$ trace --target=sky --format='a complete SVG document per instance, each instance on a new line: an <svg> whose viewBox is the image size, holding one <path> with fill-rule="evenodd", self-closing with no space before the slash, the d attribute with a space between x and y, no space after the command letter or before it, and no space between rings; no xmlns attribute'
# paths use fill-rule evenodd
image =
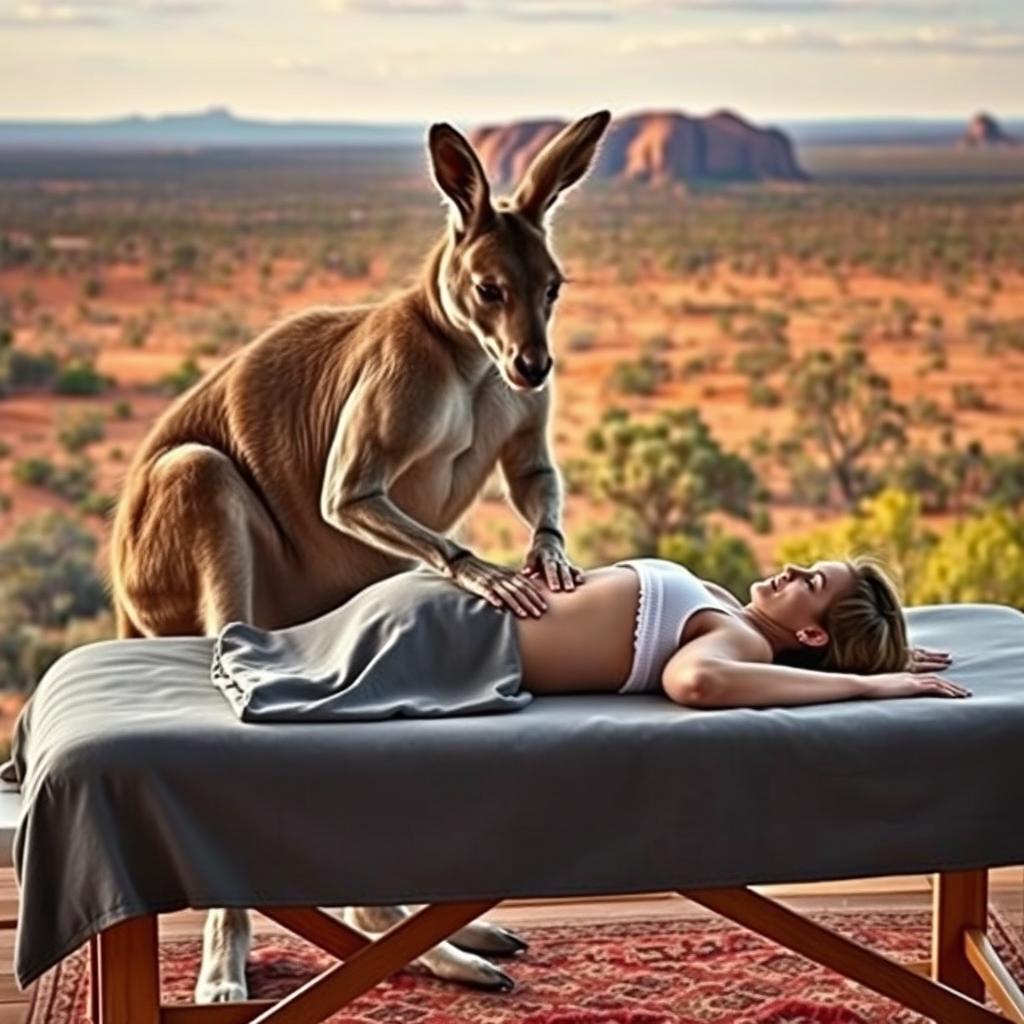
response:
<svg viewBox="0 0 1024 1024"><path fill-rule="evenodd" d="M1004 118L1024 116L1024 0L172 0L0 0L0 119L81 119L191 111L224 105L240 116L280 119L420 123L441 118L465 125L523 117L573 117L604 107L621 114L647 109L672 109L700 115L725 106L761 122L822 117L968 117L981 108Z"/></svg>

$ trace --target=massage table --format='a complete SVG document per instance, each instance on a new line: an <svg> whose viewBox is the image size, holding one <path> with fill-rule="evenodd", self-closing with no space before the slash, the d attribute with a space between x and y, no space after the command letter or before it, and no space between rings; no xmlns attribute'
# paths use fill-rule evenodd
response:
<svg viewBox="0 0 1024 1024"><path fill-rule="evenodd" d="M1024 863L1024 614L996 604L912 608L907 615L914 644L953 651L952 678L972 689L974 697L844 701L797 707L688 710L658 695L587 694L537 697L514 713L322 724L255 725L240 721L210 679L211 639L173 638L109 641L75 649L51 667L19 722L15 748L23 801L13 850L21 897L15 976L23 987L86 941L91 949L95 1024L309 1024L322 1020L506 898L573 897L675 891L935 1020L965 1024L1024 1019L1024 998L986 938L986 868ZM337 957L338 964L274 1005L258 1001L197 1007L159 1004L157 916L184 908L254 908ZM900 964L804 918L747 886L909 874L934 873L933 944L928 963ZM373 942L316 908L392 902L427 905ZM1006 1016L983 1007L986 987Z"/></svg>

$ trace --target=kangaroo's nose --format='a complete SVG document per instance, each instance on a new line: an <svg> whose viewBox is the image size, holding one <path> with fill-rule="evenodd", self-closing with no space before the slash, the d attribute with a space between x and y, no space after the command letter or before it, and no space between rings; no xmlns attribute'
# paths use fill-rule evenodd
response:
<svg viewBox="0 0 1024 1024"><path fill-rule="evenodd" d="M547 376L553 364L551 357L546 353L519 353L513 360L514 367L524 380L534 387L539 386Z"/></svg>

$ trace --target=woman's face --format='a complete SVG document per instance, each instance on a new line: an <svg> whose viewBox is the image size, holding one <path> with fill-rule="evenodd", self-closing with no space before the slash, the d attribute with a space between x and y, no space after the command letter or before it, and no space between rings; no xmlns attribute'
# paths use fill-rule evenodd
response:
<svg viewBox="0 0 1024 1024"><path fill-rule="evenodd" d="M827 610L833 602L851 593L856 585L856 575L849 565L840 561L820 561L809 567L788 564L777 574L755 582L750 587L751 604L780 626L794 633L801 642L813 646L820 646L828 642L828 635L821 625Z"/></svg>

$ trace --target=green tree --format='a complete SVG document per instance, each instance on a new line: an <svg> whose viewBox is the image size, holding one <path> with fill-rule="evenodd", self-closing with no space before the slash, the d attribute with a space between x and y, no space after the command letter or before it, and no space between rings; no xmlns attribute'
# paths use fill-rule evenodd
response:
<svg viewBox="0 0 1024 1024"><path fill-rule="evenodd" d="M795 364L787 392L794 411L794 427L787 441L793 450L801 449L827 470L843 502L852 510L862 498L879 489L880 481L869 467L868 461L883 459L905 446L908 414L905 407L893 399L888 379L872 370L860 345L846 344L836 353L829 350L812 350Z"/></svg>
<svg viewBox="0 0 1024 1024"><path fill-rule="evenodd" d="M566 477L572 490L616 511L611 523L585 531L581 541L593 551L606 554L615 548L636 557L657 557L670 538L681 537L700 542L707 538L706 519L710 512L722 512L749 520L754 502L762 498L753 469L741 456L723 450L694 407L664 412L647 421L632 421L623 409L610 409L585 438L586 457L567 462Z"/></svg>
<svg viewBox="0 0 1024 1024"><path fill-rule="evenodd" d="M962 521L956 522L946 529L929 553L913 592L915 603L992 602L1024 607L1024 522L1007 508L993 507Z"/></svg>

